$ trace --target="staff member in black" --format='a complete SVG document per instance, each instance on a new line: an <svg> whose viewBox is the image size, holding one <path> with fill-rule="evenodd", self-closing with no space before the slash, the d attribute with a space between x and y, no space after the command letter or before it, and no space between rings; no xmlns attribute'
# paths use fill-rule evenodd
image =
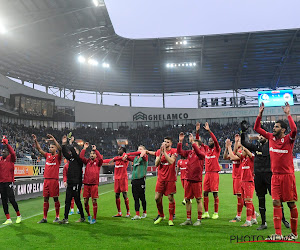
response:
<svg viewBox="0 0 300 250"><path fill-rule="evenodd" d="M246 120L241 123L241 144L249 150L255 154L254 165L254 175L255 189L259 202L259 209L261 216L262 220L262 224L256 229L259 230L267 229L266 216L265 196L268 191L271 196L271 180L272 176L269 149L269 143L267 139L261 135L259 135L257 144L256 145L246 141L246 134L248 127ZM289 222L285 218L282 204L282 221L286 228L289 228L290 226Z"/></svg>
<svg viewBox="0 0 300 250"><path fill-rule="evenodd" d="M63 224L68 224L68 215L70 210L71 202L72 198L74 197L75 202L80 213L81 217L77 222L84 222L85 220L82 204L80 198L80 193L82 185L82 173L83 163L79 156L79 149L77 145L73 146L74 138L73 136L69 141L69 146L67 146L67 136L64 136L62 140L62 152L64 156L69 162L69 166L67 176L67 184L65 204L65 208L64 219L58 223Z"/></svg>

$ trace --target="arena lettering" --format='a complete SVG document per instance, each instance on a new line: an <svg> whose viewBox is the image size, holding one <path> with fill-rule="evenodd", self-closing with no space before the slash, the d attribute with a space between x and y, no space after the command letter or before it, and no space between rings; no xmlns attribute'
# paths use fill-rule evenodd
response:
<svg viewBox="0 0 300 250"><path fill-rule="evenodd" d="M28 184L27 187L27 193L30 194L32 190L32 184Z"/></svg>
<svg viewBox="0 0 300 250"><path fill-rule="evenodd" d="M165 120L173 120L184 119L188 119L189 116L188 113L179 113L177 114L154 114L150 115L140 116L136 117L137 113L135 116L134 114L134 120L147 120L152 121L152 120L156 121Z"/></svg>
<svg viewBox="0 0 300 250"><path fill-rule="evenodd" d="M272 152L280 153L284 153L287 154L288 152L288 150L287 150L273 149L271 146L269 150Z"/></svg>
<svg viewBox="0 0 300 250"><path fill-rule="evenodd" d="M26 194L26 184L22 184L24 185L18 185L18 195L22 195Z"/></svg>
<svg viewBox="0 0 300 250"><path fill-rule="evenodd" d="M39 188L39 184L37 183L33 183L33 193L36 193L40 192Z"/></svg>

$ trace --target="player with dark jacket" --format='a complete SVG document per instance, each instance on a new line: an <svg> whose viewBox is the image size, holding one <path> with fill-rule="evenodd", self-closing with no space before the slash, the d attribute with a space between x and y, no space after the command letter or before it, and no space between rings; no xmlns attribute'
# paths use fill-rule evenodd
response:
<svg viewBox="0 0 300 250"><path fill-rule="evenodd" d="M84 222L85 220L82 204L80 198L80 194L82 183L82 173L83 163L79 156L79 151L78 147L73 145L74 137L71 138L67 147L67 138L65 135L62 140L62 152L64 156L69 162L69 166L67 174L67 186L65 204L65 208L64 219L59 224L68 224L68 216L73 196L78 209L80 213L81 217L77 222Z"/></svg>

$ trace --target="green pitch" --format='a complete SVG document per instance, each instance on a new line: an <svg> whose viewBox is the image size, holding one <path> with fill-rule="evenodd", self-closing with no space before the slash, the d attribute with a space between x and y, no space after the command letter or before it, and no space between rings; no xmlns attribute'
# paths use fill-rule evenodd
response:
<svg viewBox="0 0 300 250"><path fill-rule="evenodd" d="M51 201L47 224L36 224L43 216L43 198L38 198L19 202L20 211L24 219L21 224L14 224L7 226L0 226L0 249L48 249L52 248L59 249L93 249L97 248L106 249L200 249L257 248L296 248L300 245L293 243L245 243L237 244L235 239L230 242L231 238L249 235L251 237L261 235L265 237L274 233L272 215L273 211L271 197L266 195L268 229L263 231L255 230L260 225L255 225L249 228L241 228L240 226L245 220L246 208L243 209L242 222L238 223L228 223L236 214L236 197L232 195L232 180L231 175L220 175L220 192L219 219L215 220L209 219L203 220L200 227L187 226L183 227L178 225L187 219L185 207L180 203L183 199L183 189L180 182L177 182L176 207L175 227L169 227L166 220L158 225L153 225L153 218L157 216L157 211L154 199L154 193L156 178L148 178L146 184L147 209L148 217L142 220L134 221L128 218L111 218L117 213L112 183L99 187L99 194L97 223L93 225L86 223L74 223L80 215L69 216L69 224L63 225L51 223L55 216L53 199ZM60 196L61 207L60 216L63 219L65 193ZM129 194L131 213L134 216L134 205L130 187ZM197 213L195 199L192 210L192 222L196 220ZM213 197L210 193L209 213L213 214ZM168 200L164 196L164 211L168 218ZM284 204L286 217L289 221L290 215L288 207ZM258 212L258 198L254 195L254 206ZM14 223L16 219L13 209L10 204L10 211ZM300 187L299 183L300 173L296 173L298 191L300 192ZM123 217L126 212L123 198L121 198ZM286 229L282 224L284 236L290 233L290 229ZM5 222L5 216L1 210L0 223ZM92 205L89 206L92 214Z"/></svg>

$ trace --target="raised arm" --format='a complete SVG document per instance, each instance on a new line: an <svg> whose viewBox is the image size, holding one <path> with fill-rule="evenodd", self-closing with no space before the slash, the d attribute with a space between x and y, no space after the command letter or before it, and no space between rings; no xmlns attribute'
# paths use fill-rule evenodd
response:
<svg viewBox="0 0 300 250"><path fill-rule="evenodd" d="M103 157L98 150L97 150L95 145L92 145L92 150L94 150L96 154L98 162L98 165L100 168L103 162Z"/></svg>
<svg viewBox="0 0 300 250"><path fill-rule="evenodd" d="M254 127L254 130L263 136L268 139L270 139L269 133L268 133L263 129L261 127L261 122L262 116L264 109L264 103L262 103L259 109L259 113L256 120Z"/></svg>
<svg viewBox="0 0 300 250"><path fill-rule="evenodd" d="M244 147L252 152L254 152L258 150L258 147L255 145L246 141L245 136L246 138L245 134L246 135L243 131L241 134L241 143Z"/></svg>
<svg viewBox="0 0 300 250"><path fill-rule="evenodd" d="M285 107L282 107L284 112L286 115L288 119L289 124L291 131L289 135L291 140L294 140L297 134L297 128L295 123L291 115L290 110L290 106L286 101L286 103Z"/></svg>
<svg viewBox="0 0 300 250"><path fill-rule="evenodd" d="M80 158L84 164L87 164L88 163L88 159L86 157L85 159L85 154L87 147L88 149L89 144L87 141L84 145L84 146L81 152L80 153Z"/></svg>
<svg viewBox="0 0 300 250"><path fill-rule="evenodd" d="M179 141L177 145L177 153L183 157L185 157L185 159L188 155L188 151L182 149L182 143L184 139L184 134L182 131L179 135Z"/></svg>
<svg viewBox="0 0 300 250"><path fill-rule="evenodd" d="M241 159L236 155L233 154L232 147L232 143L228 138L226 141L226 146L228 149L230 159L236 161Z"/></svg>
<svg viewBox="0 0 300 250"><path fill-rule="evenodd" d="M35 134L32 134L33 139L37 149L41 155L42 154L45 158L46 154L46 152L42 150L42 147L41 149L39 142L38 144L37 138Z"/></svg>
<svg viewBox="0 0 300 250"><path fill-rule="evenodd" d="M47 134L47 136L51 142L52 140L53 142L57 148L58 152L58 155L61 156L62 154L62 149L60 145L57 141L53 135L49 134Z"/></svg>
<svg viewBox="0 0 300 250"><path fill-rule="evenodd" d="M69 152L68 148L67 147L67 137L65 136L63 136L62 141L62 153L64 157L68 160L70 160L72 158L70 153Z"/></svg>
<svg viewBox="0 0 300 250"><path fill-rule="evenodd" d="M199 134L200 130L200 124L198 121L196 124L196 139L199 140L200 138Z"/></svg>
<svg viewBox="0 0 300 250"><path fill-rule="evenodd" d="M7 146L8 151L10 155L10 160L11 162L15 162L16 160L16 154L12 147L8 144L6 144Z"/></svg>
<svg viewBox="0 0 300 250"><path fill-rule="evenodd" d="M228 153L228 149L226 146L225 148L223 156L223 159L226 160L230 159Z"/></svg>
<svg viewBox="0 0 300 250"><path fill-rule="evenodd" d="M206 121L204 128L205 130L209 132L212 139L214 143L214 145L217 151L219 152L221 149L220 147L217 139L213 133L210 129L209 125Z"/></svg>

